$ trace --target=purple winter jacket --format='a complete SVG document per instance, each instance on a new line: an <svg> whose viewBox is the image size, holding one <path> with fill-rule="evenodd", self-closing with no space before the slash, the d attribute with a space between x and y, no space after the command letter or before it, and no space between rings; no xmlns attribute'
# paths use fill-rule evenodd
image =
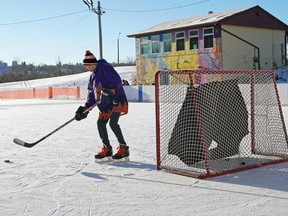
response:
<svg viewBox="0 0 288 216"><path fill-rule="evenodd" d="M97 61L97 65L96 67L92 72L89 79L88 88L88 92L87 99L85 105L87 107L89 107L95 104L97 99L97 90L106 89L114 89L115 93L112 97L113 100L118 102L118 98L126 97L125 93L123 88L121 79L119 75L111 65L104 59L101 59ZM103 103L99 103L98 107L101 112L105 111L111 107L112 102L111 100L111 104Z"/></svg>

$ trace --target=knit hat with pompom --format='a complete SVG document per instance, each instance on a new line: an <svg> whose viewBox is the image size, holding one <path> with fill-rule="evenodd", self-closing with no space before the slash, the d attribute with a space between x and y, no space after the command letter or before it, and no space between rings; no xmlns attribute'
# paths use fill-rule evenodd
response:
<svg viewBox="0 0 288 216"><path fill-rule="evenodd" d="M96 57L88 50L87 50L85 54L85 56L83 60L83 64L95 64L97 61Z"/></svg>

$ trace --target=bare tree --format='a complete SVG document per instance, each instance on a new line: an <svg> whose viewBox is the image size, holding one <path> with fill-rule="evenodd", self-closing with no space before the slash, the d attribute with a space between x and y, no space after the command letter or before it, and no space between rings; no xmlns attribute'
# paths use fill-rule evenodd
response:
<svg viewBox="0 0 288 216"><path fill-rule="evenodd" d="M57 75L60 76L61 76L61 69L62 65L60 56L58 56L58 58L54 61L56 61L57 71L58 72Z"/></svg>

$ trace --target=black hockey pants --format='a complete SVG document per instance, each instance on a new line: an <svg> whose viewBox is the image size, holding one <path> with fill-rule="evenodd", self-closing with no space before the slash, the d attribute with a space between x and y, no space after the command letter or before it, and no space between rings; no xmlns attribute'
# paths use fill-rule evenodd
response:
<svg viewBox="0 0 288 216"><path fill-rule="evenodd" d="M118 123L120 115L120 113L118 112L113 112L109 120L105 120L101 119L98 119L97 124L99 134L103 144L107 147L111 147L107 131L107 127L106 126L108 122L109 121L109 125L116 137L119 143L119 145L126 145L121 129Z"/></svg>

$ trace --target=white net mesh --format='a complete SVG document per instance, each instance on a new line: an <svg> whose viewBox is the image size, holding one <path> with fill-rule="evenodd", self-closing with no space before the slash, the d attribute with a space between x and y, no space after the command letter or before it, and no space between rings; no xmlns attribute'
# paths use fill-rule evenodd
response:
<svg viewBox="0 0 288 216"><path fill-rule="evenodd" d="M198 177L208 177L258 166L288 160L287 136L276 86L274 80L274 71L194 71L161 71L156 74L156 114L157 140L157 165L159 169L163 169L171 172Z"/></svg>

